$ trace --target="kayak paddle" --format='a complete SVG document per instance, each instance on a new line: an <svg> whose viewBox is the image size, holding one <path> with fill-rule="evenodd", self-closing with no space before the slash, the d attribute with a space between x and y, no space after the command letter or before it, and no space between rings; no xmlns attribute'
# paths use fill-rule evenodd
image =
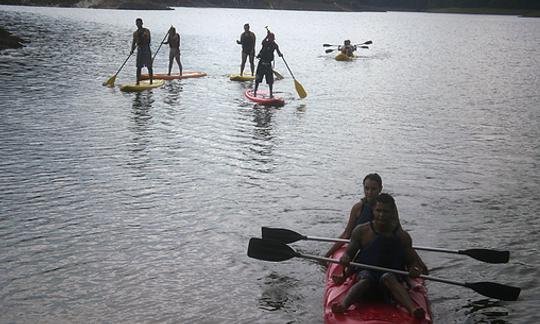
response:
<svg viewBox="0 0 540 324"><path fill-rule="evenodd" d="M451 250L447 249L413 246L414 249L419 250L466 255L480 261L488 263L507 263L509 260L509 251L501 251L489 249L483 249L479 248L463 250ZM267 227L262 227L262 238L273 240L286 244L295 242L301 240L308 240L328 242L336 242L349 243L349 239L341 239L329 238L310 236L306 236L288 229L273 228Z"/></svg>
<svg viewBox="0 0 540 324"><path fill-rule="evenodd" d="M339 49L326 49L325 51L326 53L330 53ZM369 49L369 46L361 45L363 46L358 46L356 47L367 49Z"/></svg>
<svg viewBox="0 0 540 324"><path fill-rule="evenodd" d="M368 45L374 43L370 40L363 43L357 44L354 45L358 46L363 45ZM327 47L340 46L342 45L338 45L326 44L327 43L323 44L323 47Z"/></svg>
<svg viewBox="0 0 540 324"><path fill-rule="evenodd" d="M118 74L122 69L125 65L133 53L134 52L130 52L130 53L119 69L118 68L117 72L106 81L103 84L103 86L114 87L114 85L116 78Z"/></svg>
<svg viewBox="0 0 540 324"><path fill-rule="evenodd" d="M295 78L285 59L283 55L281 57L283 60L286 66L294 81L296 90L300 98L305 98L307 95L303 87Z"/></svg>
<svg viewBox="0 0 540 324"><path fill-rule="evenodd" d="M293 249L285 244L277 241L268 240L255 238L251 238L249 242L247 254L249 257L261 260L277 262L284 261L296 257L320 261L335 263L340 263L339 260L323 257L298 253ZM518 299L521 289L519 288L492 282L476 282L472 283L455 281L424 275L418 277L425 279L469 288L482 295L488 297L506 301L514 301ZM352 262L349 265L371 270L387 272L408 276L409 272L405 271Z"/></svg>

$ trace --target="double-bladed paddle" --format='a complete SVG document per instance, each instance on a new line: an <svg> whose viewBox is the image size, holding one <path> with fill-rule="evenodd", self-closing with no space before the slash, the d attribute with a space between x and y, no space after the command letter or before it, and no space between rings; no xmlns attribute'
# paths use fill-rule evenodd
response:
<svg viewBox="0 0 540 324"><path fill-rule="evenodd" d="M355 44L356 46L365 45L369 45L373 43L370 39L369 41L363 42L365 43ZM341 45L325 44L327 43L323 44L323 47L330 47L337 46L341 46Z"/></svg>
<svg viewBox="0 0 540 324"><path fill-rule="evenodd" d="M509 260L509 251L501 251L489 249L483 249L479 248L463 250L452 250L448 249L413 246L414 249L419 250L438 252L457 254L465 255L484 262L491 263L507 263ZM291 230L278 228L262 227L262 238L276 241L287 244L302 240L308 240L328 242L336 242L349 243L348 239L325 238L325 237L308 236L295 232Z"/></svg>
<svg viewBox="0 0 540 324"><path fill-rule="evenodd" d="M297 252L293 249L285 244L277 241L255 238L251 238L249 242L247 254L250 257L261 260L277 262L288 260L292 258L297 257L314 260L335 263L340 263L339 260L311 255L303 254ZM476 283L460 282L424 275L418 276L426 280L430 280L469 288L484 296L501 300L510 301L514 301L518 299L521 289L518 287L514 287L497 283L489 282L474 282ZM402 275L408 275L408 272L399 270L351 262L349 265L366 269L394 273Z"/></svg>
<svg viewBox="0 0 540 324"><path fill-rule="evenodd" d="M327 49L326 48L325 53L330 53L339 49ZM366 49L369 49L369 46L361 45L363 46L356 46L358 47Z"/></svg>

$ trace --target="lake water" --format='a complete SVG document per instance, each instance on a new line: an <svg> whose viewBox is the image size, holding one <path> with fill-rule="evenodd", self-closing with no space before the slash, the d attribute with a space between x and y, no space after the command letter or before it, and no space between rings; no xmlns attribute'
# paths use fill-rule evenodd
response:
<svg viewBox="0 0 540 324"><path fill-rule="evenodd" d="M173 11L124 11L0 6L1 25L30 41L24 49L3 51L0 59L0 323L322 323L323 267L299 258L276 264L246 257L248 239L260 235L261 226L289 228L307 235L337 237L345 226L351 206L362 197L361 181L367 173L378 172L383 177L384 189L395 196L404 228L410 232L415 245L455 249L490 248L512 251L510 264L487 264L464 256L419 252L436 277L468 282L491 281L524 288L518 302L502 302L484 297L467 288L434 282L427 283L436 323L539 323L537 308L539 299L540 179L540 19L505 16L408 13L349 13L179 8ZM141 16L152 33L154 52L171 23L181 32L183 70L207 72L206 78L173 81L154 91L130 95L102 86L127 57L136 18ZM242 94L251 84L228 81L227 74L239 72L240 48L235 43L247 21L261 41L268 24L295 76L309 94L306 99L299 99L283 61L276 60L276 69L287 78L276 82L275 88L288 102L283 108L256 108ZM323 43L339 44L346 38L355 43L374 41L354 62L338 62L324 52ZM323 255L331 244L310 241L291 244L303 253ZM132 59L116 78L116 85L133 81L135 72ZM155 72L166 72L168 49L162 47L155 61Z"/></svg>

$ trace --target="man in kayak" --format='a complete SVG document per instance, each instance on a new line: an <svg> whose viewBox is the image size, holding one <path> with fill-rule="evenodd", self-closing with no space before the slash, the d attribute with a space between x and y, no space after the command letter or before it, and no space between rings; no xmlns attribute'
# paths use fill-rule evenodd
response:
<svg viewBox="0 0 540 324"><path fill-rule="evenodd" d="M242 58L240 74L242 77L248 55L249 56L251 75L255 74L254 73L254 65L255 49L256 37L254 33L250 31L250 26L247 22L244 26L244 31L241 35L239 40L237 40L237 44L242 45Z"/></svg>
<svg viewBox="0 0 540 324"><path fill-rule="evenodd" d="M356 227L352 232L350 244L339 262L347 267L358 251L355 261L359 263L400 270L408 269L410 277L419 277L421 270L420 265L415 262L414 252L410 235L400 227L396 204L393 197L384 193L377 196L373 211L374 217L373 221ZM391 297L402 305L415 317L421 319L425 317L425 311L413 302L402 283L403 279L393 273L357 268L357 275L358 281L351 287L343 302L331 305L333 313L343 313L354 303L361 300L367 291L375 288L379 290L387 300Z"/></svg>
<svg viewBox="0 0 540 324"><path fill-rule="evenodd" d="M269 87L270 97L273 97L273 84L274 80L273 75L272 62L274 59L274 51L276 51L281 58L284 55L280 52L279 47L275 41L275 35L269 31L268 32L266 38L262 42L262 47L257 57L259 61L257 68L255 84L254 91L254 97L256 95L260 81L261 83L264 76Z"/></svg>
<svg viewBox="0 0 540 324"><path fill-rule="evenodd" d="M152 60L152 56L151 52L150 45L151 38L149 29L143 27L143 22L141 18L137 18L136 21L137 30L133 34L133 38L131 48L131 55L137 47L137 54L136 65L137 69L136 76L136 83L138 86L141 78L141 73L142 67L147 67L150 79L150 84L152 84L153 78Z"/></svg>
<svg viewBox="0 0 540 324"><path fill-rule="evenodd" d="M350 40L345 40L344 43L344 45L340 46L338 46L338 50L342 51L341 52L349 57L353 57L353 52L357 50L357 48L355 45L351 45L351 44Z"/></svg>
<svg viewBox="0 0 540 324"><path fill-rule="evenodd" d="M177 33L175 28L172 25L169 30L167 41L163 44L168 44L170 49L169 56L169 61L168 74L170 77L173 63L173 60L176 60L179 68L179 74L182 75L182 65L180 61L180 35Z"/></svg>

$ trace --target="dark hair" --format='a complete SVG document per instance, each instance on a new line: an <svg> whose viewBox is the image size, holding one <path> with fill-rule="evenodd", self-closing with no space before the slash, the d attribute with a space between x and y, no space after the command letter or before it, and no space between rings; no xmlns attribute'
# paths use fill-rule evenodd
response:
<svg viewBox="0 0 540 324"><path fill-rule="evenodd" d="M394 199L390 194L386 193L381 193L376 197L375 201L386 205L391 206L393 211L397 212L397 207Z"/></svg>
<svg viewBox="0 0 540 324"><path fill-rule="evenodd" d="M363 181L363 183L364 185L367 179L377 182L381 189L382 187L382 178L376 173L371 173L367 175L366 175Z"/></svg>
<svg viewBox="0 0 540 324"><path fill-rule="evenodd" d="M142 21L143 23L142 18L138 18L137 17L136 22L140 21L142 24Z"/></svg>

